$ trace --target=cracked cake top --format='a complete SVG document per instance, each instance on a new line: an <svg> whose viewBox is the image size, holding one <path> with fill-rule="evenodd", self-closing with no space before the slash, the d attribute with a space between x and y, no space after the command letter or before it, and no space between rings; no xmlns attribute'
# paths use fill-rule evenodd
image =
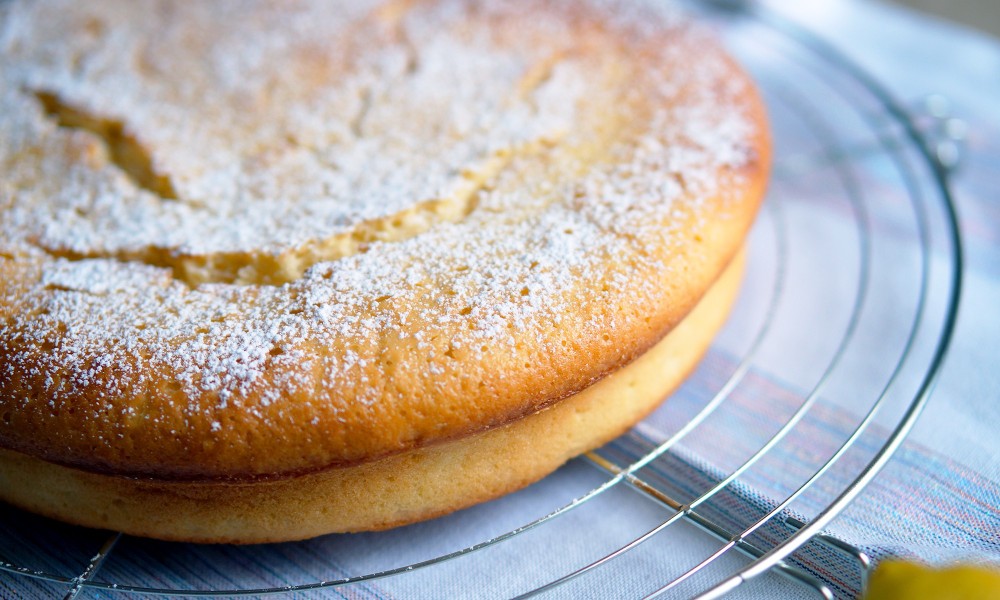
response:
<svg viewBox="0 0 1000 600"><path fill-rule="evenodd" d="M769 154L761 106L748 80L710 40L657 3L601 0L542 2L170 2L9 2L0 9L0 445L58 462L103 472L195 479L277 476L363 461L504 424L574 393L643 352L683 317L738 250L758 204Z"/></svg>

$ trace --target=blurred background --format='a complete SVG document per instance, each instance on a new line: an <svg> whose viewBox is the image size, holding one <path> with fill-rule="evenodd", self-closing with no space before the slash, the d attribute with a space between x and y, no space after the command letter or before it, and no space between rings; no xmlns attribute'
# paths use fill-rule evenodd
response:
<svg viewBox="0 0 1000 600"><path fill-rule="evenodd" d="M1000 37L1000 0L890 0L894 3L918 9L928 13L940 16L959 23L973 27L996 37Z"/></svg>

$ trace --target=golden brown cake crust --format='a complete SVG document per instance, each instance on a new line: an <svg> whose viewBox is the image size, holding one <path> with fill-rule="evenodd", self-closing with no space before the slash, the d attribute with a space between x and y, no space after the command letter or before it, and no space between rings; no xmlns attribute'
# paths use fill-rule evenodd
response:
<svg viewBox="0 0 1000 600"><path fill-rule="evenodd" d="M741 254L686 318L664 338L637 360L577 394L525 418L477 434L396 454L379 460L280 479L243 482L176 482L138 479L91 473L48 463L17 452L0 450L0 489L7 500L25 508L77 524L178 541L244 543L288 541L333 532L383 529L437 516L514 491L550 473L568 459L615 438L657 406L692 369L723 322L738 289L743 263Z"/></svg>
<svg viewBox="0 0 1000 600"><path fill-rule="evenodd" d="M0 13L0 447L91 472L181 480L254 480L356 465L469 436L510 423L579 392L644 353L683 319L738 251L761 198L770 154L761 103L747 77L703 35L643 2L481 2L442 0L435 2L266 3L11 2Z"/></svg>

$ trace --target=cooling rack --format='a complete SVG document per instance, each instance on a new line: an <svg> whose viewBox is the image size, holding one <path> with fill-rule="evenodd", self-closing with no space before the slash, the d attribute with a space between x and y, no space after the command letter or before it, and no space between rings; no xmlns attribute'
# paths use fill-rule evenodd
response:
<svg viewBox="0 0 1000 600"><path fill-rule="evenodd" d="M946 176L959 159L960 123L948 117L943 98L930 97L913 104L897 103L881 86L818 39L775 16L738 1L693 6L754 75L769 105L777 159L766 206L749 242L746 282L733 316L692 378L659 410L621 439L574 461L549 478L514 495L431 522L382 533L327 537L299 543L246 547L176 545L63 525L0 506L0 591L20 597L110 598L187 597L254 597L266 594L297 598L480 597L737 597L764 590L775 597L854 597L862 589L868 561L864 551L828 533L827 528L878 473L904 439L928 398L952 335L962 274L961 243Z"/></svg>

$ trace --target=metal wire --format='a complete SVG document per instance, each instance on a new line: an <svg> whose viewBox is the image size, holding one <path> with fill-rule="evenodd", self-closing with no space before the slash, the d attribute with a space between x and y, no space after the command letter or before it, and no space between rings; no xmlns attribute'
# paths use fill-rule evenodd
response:
<svg viewBox="0 0 1000 600"><path fill-rule="evenodd" d="M89 562L83 573L75 580L73 585L67 593L63 600L75 600L82 590L84 582L89 581L96 574L122 537L122 533L114 533L107 539L98 552Z"/></svg>
<svg viewBox="0 0 1000 600"><path fill-rule="evenodd" d="M828 142L823 146L829 150L825 158L836 166L861 226L861 282L847 330L830 364L806 400L778 432L738 468L695 500L687 504L677 506L677 512L661 524L612 553L521 596L525 598L534 596L571 580L634 548L694 511L701 504L707 501L740 476L778 443L799 421L814 402L823 386L839 363L858 325L860 311L865 300L869 273L870 249L870 228L859 188L843 158L851 156L851 152ZM919 200L919 191L911 188L921 227L922 246L925 250L921 278L921 293L916 317L909 333L899 361L879 397L854 431L829 459L793 493L740 533L729 537L723 546L690 569L664 585L647 597L654 598L679 585L715 561L729 550L739 547L744 539L788 506L831 468L852 446L872 422L884 403L885 396L896 381L907 358L911 353L925 307L929 265L926 215L922 214ZM824 138L836 139L821 119L815 118L805 102L793 101L797 111L808 120L814 131ZM767 562L766 569L782 564L782 559L768 561L773 552L764 557L758 557L758 564ZM731 590L736 586L723 583L717 589L720 593ZM730 580L742 583L749 578L745 575L740 575ZM648 487L642 482L630 477L630 482L643 488ZM791 554L797 546L789 549L783 556ZM793 537L802 538L805 534L800 533ZM790 95L787 90L782 90L786 96ZM957 297L952 300L957 307ZM705 597L714 596L710 591Z"/></svg>
<svg viewBox="0 0 1000 600"><path fill-rule="evenodd" d="M752 467L790 433L815 403L834 369L840 362L857 329L860 313L866 298L870 275L870 227L864 205L857 199L857 187L852 177L846 175L847 171L837 167L851 191L851 203L863 233L860 237L860 269L858 291L855 297L846 331L842 335L830 364L806 399L776 433L738 467L696 499L682 506L670 517L638 538L607 555L519 597L524 598L534 597L584 574L631 550L689 515L701 505L710 500ZM805 488L800 488L797 492L770 512L767 516L741 535L733 537L719 550L691 569L660 588L661 592L680 584L736 545L765 521L796 498ZM711 410L700 413L702 418L715 409L727 398L734 387L731 383L738 380L731 378L709 406ZM694 427L685 427L655 451L657 456L692 431ZM650 461L643 459L626 469L625 474L630 475ZM756 344L741 364L748 365L757 348ZM813 477L817 478L827 469L823 469Z"/></svg>
<svg viewBox="0 0 1000 600"><path fill-rule="evenodd" d="M844 191L858 229L858 259L856 288L846 324L824 369L793 413L741 463L690 500L677 501L641 473L695 433L703 430L745 381L779 317L779 308L786 293L789 249L787 226L780 202L770 202L766 214L775 225L773 253L777 257L772 288L767 292L766 308L750 343L720 386L686 423L659 443L640 440L646 451L623 464L600 451L588 455L591 461L610 475L588 492L534 520L492 538L409 565L357 575L276 588L236 589L175 589L102 581L95 578L123 536L113 533L79 576L71 578L15 564L0 557L0 571L67 586L66 600L72 600L88 589L166 596L204 596L261 595L344 587L415 572L508 542L529 531L543 529L545 525L622 486L632 487L672 511L668 518L604 556L556 576L518 597L527 598L550 592L628 554L681 521L693 523L723 543L714 551L648 594L650 599L682 588L734 550L751 558L745 567L714 580L698 592L701 598L716 598L766 573L776 572L813 589L821 597L834 598L832 587L792 563L793 553L812 540L852 558L863 573L869 561L863 552L821 531L870 482L902 442L926 402L950 342L961 288L962 262L961 240L947 182L947 171L956 167L962 130L938 103L928 112L941 126L945 141L933 144L925 139L914 118L876 82L825 44L780 18L738 2L727 2L725 9L735 21L750 22L795 45L811 65L820 64L861 86L879 107L875 114L866 114L860 105L857 111L876 135L873 143L854 144L842 139L827 126L824 116L792 88L771 80L762 83L819 137L823 151L820 155L787 157L776 165L776 177L800 175L830 165ZM815 407L855 338L869 296L872 264L872 227L864 192L857 180L854 161L873 154L890 157L900 175L912 207L921 249L920 296L900 354L878 395L850 433L831 455L789 494L740 529L733 532L700 510L775 450ZM913 354L915 340L924 328L931 274L930 255L932 243L927 206L933 202L943 212L951 266L948 296L931 357L914 395L876 455L813 520L801 521L787 514L792 504L836 466L874 422ZM771 547L750 541L749 537L770 522L790 527L790 536ZM915 151L932 178L931 190L922 185L903 153ZM903 130L903 138L885 133L884 117Z"/></svg>
<svg viewBox="0 0 1000 600"><path fill-rule="evenodd" d="M855 65L840 56L839 65L864 84L903 126L909 138L923 154L933 170L945 211L948 239L953 255L953 266L945 317L931 362L910 405L886 442L857 478L827 508L784 543L753 562L749 567L718 584L698 598L718 598L746 582L765 573L816 535L856 497L887 463L913 426L928 398L938 375L953 334L961 292L963 266L961 236L956 212L946 178L946 171L954 166L939 160L933 155L909 113L876 81ZM930 225L922 191L910 166L897 158L917 218L922 251L921 293L914 327L906 343L903 353L884 390L869 412L835 456L841 455L860 436L884 401L888 388L897 380L906 357L910 355L920 320L925 308L930 277ZM774 14L761 12L757 17L822 55L838 56L835 50ZM886 147L887 152L895 157L894 149Z"/></svg>

